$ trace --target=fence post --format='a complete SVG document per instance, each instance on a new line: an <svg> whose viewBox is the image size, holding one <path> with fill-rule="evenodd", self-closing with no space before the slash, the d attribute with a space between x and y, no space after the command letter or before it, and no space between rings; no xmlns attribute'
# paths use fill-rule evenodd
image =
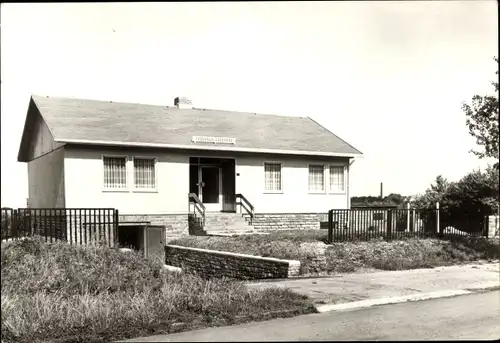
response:
<svg viewBox="0 0 500 343"><path fill-rule="evenodd" d="M13 236L15 231L17 237L17 234L20 220L18 212L18 210L14 210L12 211L11 220L11 236Z"/></svg>
<svg viewBox="0 0 500 343"><path fill-rule="evenodd" d="M393 210L389 209L387 211L387 236L386 240L389 241L392 239L392 211Z"/></svg>
<svg viewBox="0 0 500 343"><path fill-rule="evenodd" d="M412 211L412 232L418 232L418 224L416 216L416 211L414 208Z"/></svg>
<svg viewBox="0 0 500 343"><path fill-rule="evenodd" d="M440 211L439 202L440 201L436 202L436 217L437 221L436 225L437 233L438 237L440 234Z"/></svg>
<svg viewBox="0 0 500 343"><path fill-rule="evenodd" d="M483 221L484 223L483 227L483 231L484 235L482 236L486 236L487 239L489 237L490 225L490 217L488 215L484 215Z"/></svg>
<svg viewBox="0 0 500 343"><path fill-rule="evenodd" d="M408 201L407 206L407 232L410 232L410 204Z"/></svg>
<svg viewBox="0 0 500 343"><path fill-rule="evenodd" d="M328 213L328 242L331 243L332 243L333 239L333 210L329 210Z"/></svg>
<svg viewBox="0 0 500 343"><path fill-rule="evenodd" d="M114 214L115 218L114 219L114 238L113 236L114 243L114 247L117 247L118 245L118 235L119 219L118 210L116 209Z"/></svg>

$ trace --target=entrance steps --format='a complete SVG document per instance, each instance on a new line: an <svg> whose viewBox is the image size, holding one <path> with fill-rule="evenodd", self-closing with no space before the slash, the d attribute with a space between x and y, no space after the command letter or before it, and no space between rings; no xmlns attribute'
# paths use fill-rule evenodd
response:
<svg viewBox="0 0 500 343"><path fill-rule="evenodd" d="M207 212L205 215L205 225L204 230L207 235L225 236L238 235L253 234L260 233L255 230L253 226L249 224L241 214L237 213L212 212Z"/></svg>

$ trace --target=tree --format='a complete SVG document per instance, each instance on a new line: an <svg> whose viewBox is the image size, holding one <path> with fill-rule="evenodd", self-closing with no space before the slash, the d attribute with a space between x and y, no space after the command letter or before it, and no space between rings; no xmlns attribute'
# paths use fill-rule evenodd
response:
<svg viewBox="0 0 500 343"><path fill-rule="evenodd" d="M459 211L465 212L471 215L484 215L484 213L490 214L497 211L499 192L499 172L497 168L489 166L484 172L477 170L473 171L465 176L460 180L452 185L448 190L446 197L451 207L455 208Z"/></svg>
<svg viewBox="0 0 500 343"><path fill-rule="evenodd" d="M416 207L421 208L435 208L436 201L440 203L440 208L444 210L472 213L479 212L484 213L488 212L492 213L496 211L498 203L499 191L499 172L497 168L489 166L485 171L475 170L469 173L456 182L449 182L441 176L437 177L435 183L430 186L423 195L418 196L415 200Z"/></svg>
<svg viewBox="0 0 500 343"><path fill-rule="evenodd" d="M424 194L416 197L414 202L414 206L418 208L424 208L431 209L435 208L437 202L439 202L441 207L442 208L447 205L447 201L446 196L449 189L452 184L445 178L441 174L436 177L435 183L431 184L430 188L426 190Z"/></svg>
<svg viewBox="0 0 500 343"><path fill-rule="evenodd" d="M462 109L466 115L466 122L470 134L476 138L476 143L484 148L484 151L470 150L480 158L490 157L496 159L495 168L499 168L499 101L498 97L499 85L498 81L491 82L495 89L495 95L489 95L483 96L475 95L472 99L472 106L465 103L462 104ZM498 58L495 57L494 59L498 65ZM495 74L498 75L498 68Z"/></svg>
<svg viewBox="0 0 500 343"><path fill-rule="evenodd" d="M435 208L436 201L440 203L440 216L444 226L460 227L464 225L465 221L476 222L480 223L483 218L487 215L497 212L498 208L499 186L499 172L498 168L490 166L485 171L475 170L469 173L456 182L449 182L441 176L437 177L435 183L430 186L423 195L419 195L415 200L415 207L431 209ZM435 227L434 219L436 217L431 212L424 214L423 218L431 228Z"/></svg>
<svg viewBox="0 0 500 343"><path fill-rule="evenodd" d="M408 202L410 197L404 196L396 193L392 193L382 198L375 196L363 196L351 197L351 205L357 206L355 205L373 206L396 205L399 207L406 207L407 202Z"/></svg>

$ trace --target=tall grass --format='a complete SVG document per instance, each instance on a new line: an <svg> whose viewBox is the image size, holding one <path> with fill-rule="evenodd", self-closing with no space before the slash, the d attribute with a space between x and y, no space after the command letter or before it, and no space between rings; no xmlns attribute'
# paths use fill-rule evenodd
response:
<svg viewBox="0 0 500 343"><path fill-rule="evenodd" d="M2 342L40 342L44 341L65 342L103 342L146 335L174 330L174 323L186 323L184 329L192 329L200 327L232 324L238 317L246 316L250 319L262 319L268 311L291 310L297 314L315 312L312 304L304 297L285 289L248 290L243 283L221 279L204 280L195 276L171 273L164 270L161 263L147 260L135 252L123 253L111 248L89 246L81 247L71 246L65 243L46 243L38 238L2 244L1 256L1 316Z"/></svg>

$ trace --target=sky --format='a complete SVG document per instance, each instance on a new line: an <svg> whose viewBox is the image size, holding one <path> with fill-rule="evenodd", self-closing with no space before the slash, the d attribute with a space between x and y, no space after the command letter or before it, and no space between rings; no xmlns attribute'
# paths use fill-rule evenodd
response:
<svg viewBox="0 0 500 343"><path fill-rule="evenodd" d="M257 2L137 3L51 3L1 4L1 206L24 207L28 196L27 164L16 161L29 100L31 94L164 105L172 105L176 96L187 96L195 107L296 116L309 116L363 152L364 156L352 164L350 195L378 195L383 181L385 195L391 193L410 195L424 192L438 174L455 181L474 169L484 168L488 161L479 159L468 151L476 147L474 138L469 135L461 105L475 94L486 95L495 91L489 82L496 78L497 65L492 58L498 54L498 8L497 1L419 1Z"/></svg>

